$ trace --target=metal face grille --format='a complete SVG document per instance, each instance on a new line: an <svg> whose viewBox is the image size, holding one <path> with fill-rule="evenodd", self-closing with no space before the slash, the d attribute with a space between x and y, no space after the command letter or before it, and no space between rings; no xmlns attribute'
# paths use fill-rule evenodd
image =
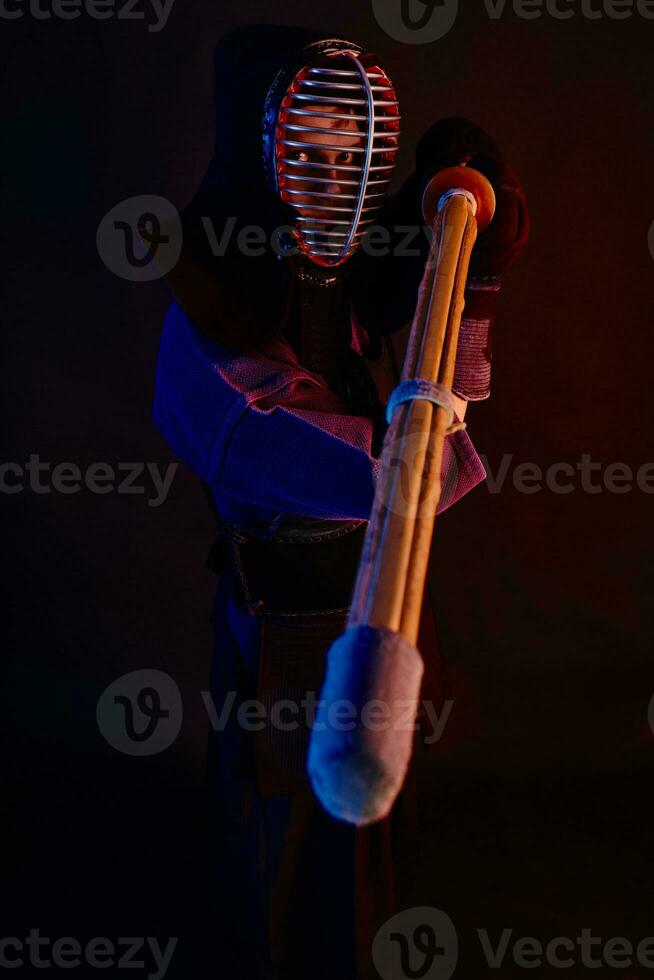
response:
<svg viewBox="0 0 654 980"><path fill-rule="evenodd" d="M400 116L397 99L391 81L378 65L364 63L353 51L341 51L323 54L317 63L298 72L281 103L275 136L275 176L282 201L293 206L297 214L297 237L300 250L319 266L337 266L347 260L359 245L383 200L393 173L398 146Z"/></svg>

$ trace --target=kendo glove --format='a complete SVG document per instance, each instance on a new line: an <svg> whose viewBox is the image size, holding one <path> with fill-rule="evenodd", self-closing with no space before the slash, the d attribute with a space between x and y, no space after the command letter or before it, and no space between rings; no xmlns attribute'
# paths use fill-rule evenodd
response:
<svg viewBox="0 0 654 980"><path fill-rule="evenodd" d="M453 390L456 395L470 401L482 400L490 396L491 354L491 336L498 294L504 275L521 251L529 237L530 221L524 189L510 167L506 165L495 141L480 128L465 119L448 118L435 123L420 140L416 154L418 186L422 191L435 173L444 168L465 164L479 170L493 185L497 201L495 216L488 229L479 236L473 252L465 296L465 308L460 331Z"/></svg>

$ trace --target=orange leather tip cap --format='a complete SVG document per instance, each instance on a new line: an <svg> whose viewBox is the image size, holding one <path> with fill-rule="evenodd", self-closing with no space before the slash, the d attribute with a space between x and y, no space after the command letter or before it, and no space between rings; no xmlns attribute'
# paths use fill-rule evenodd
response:
<svg viewBox="0 0 654 980"><path fill-rule="evenodd" d="M479 232L483 232L491 222L495 212L496 200L493 188L487 178L478 171L470 167L460 166L445 169L437 173L428 184L423 196L423 214L427 222L432 225L437 213L438 203L445 192L460 188L467 191L473 195L477 203L477 212L476 216Z"/></svg>

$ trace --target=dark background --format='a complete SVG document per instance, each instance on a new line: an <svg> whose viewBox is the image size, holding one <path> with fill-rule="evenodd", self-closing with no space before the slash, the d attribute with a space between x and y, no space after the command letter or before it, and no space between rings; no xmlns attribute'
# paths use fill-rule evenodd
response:
<svg viewBox="0 0 654 980"><path fill-rule="evenodd" d="M468 115L494 134L527 188L533 217L533 240L507 280L496 337L493 398L469 409L469 432L495 470L505 452L514 458L501 494L480 486L440 521L433 571L444 657L453 677L455 705L446 736L431 755L433 793L422 809L424 859L409 903L438 906L454 918L463 945L458 977L480 977L473 929L513 927L516 935L576 936L583 925L604 937L654 935L652 813L654 741L646 716L654 688L651 615L652 496L637 489L625 492L519 493L510 475L520 462L624 462L635 468L651 459L652 270L647 233L653 220L652 20L521 20L508 10L499 22L469 3L446 38L425 46L398 44L381 31L367 2L214 4L205 0L177 0L164 30L151 34L144 21L36 20L31 15L1 24L9 52L4 65L4 371L6 460L24 464L33 452L49 463L170 462L172 457L150 420L159 332L168 300L160 284L131 284L108 271L95 247L97 224L115 204L138 194L161 194L181 208L196 190L213 150L212 47L224 30L256 21L298 22L366 40L394 79L404 109L400 178L410 171L412 147L429 123L448 114ZM7 679L3 715L10 733L5 773L4 934L25 937L31 927L48 936L180 936L169 976L198 977L204 898L204 772L207 717L199 694L208 684L214 578L204 566L214 526L196 478L180 466L164 506L148 508L146 495L3 493ZM108 745L96 727L96 702L107 685L126 672L147 667L168 672L182 688L185 721L173 747L150 758L129 758ZM634 970L606 970L607 976L645 976Z"/></svg>

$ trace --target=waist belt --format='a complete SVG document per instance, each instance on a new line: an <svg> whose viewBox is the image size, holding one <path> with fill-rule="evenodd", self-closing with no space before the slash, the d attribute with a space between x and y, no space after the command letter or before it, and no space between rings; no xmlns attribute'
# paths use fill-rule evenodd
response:
<svg viewBox="0 0 654 980"><path fill-rule="evenodd" d="M247 527L220 520L220 533L206 564L215 571L222 574L227 566L234 576L243 603L253 614L317 612L349 608L367 526L367 521L315 521L313 526L289 527L271 534L263 534Z"/></svg>

